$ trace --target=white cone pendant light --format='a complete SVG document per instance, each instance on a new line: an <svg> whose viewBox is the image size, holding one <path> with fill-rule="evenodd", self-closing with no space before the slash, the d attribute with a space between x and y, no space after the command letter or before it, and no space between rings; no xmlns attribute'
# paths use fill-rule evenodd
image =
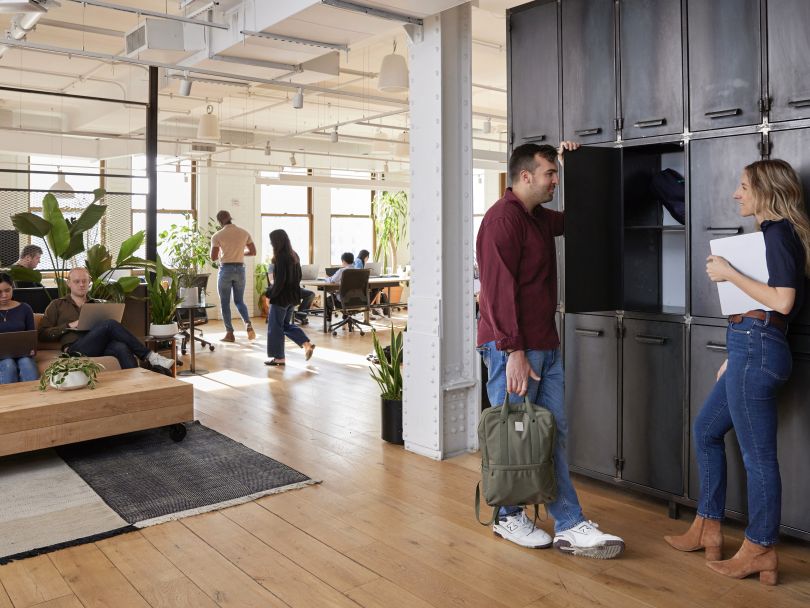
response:
<svg viewBox="0 0 810 608"><path fill-rule="evenodd" d="M63 173L59 169L57 181L50 186L49 190L55 194L56 198L60 200L67 199L71 199L75 198L74 188L67 182Z"/></svg>
<svg viewBox="0 0 810 608"><path fill-rule="evenodd" d="M381 91L386 92L403 92L409 90L409 73L407 64L404 56L396 54L396 40L394 43L394 51L383 58L379 72L377 88Z"/></svg>
<svg viewBox="0 0 810 608"><path fill-rule="evenodd" d="M217 116L213 112L213 105L207 105L207 113L201 116L198 124L197 137L198 140L220 140L220 129Z"/></svg>
<svg viewBox="0 0 810 608"><path fill-rule="evenodd" d="M394 146L394 155L398 157L405 157L409 156L409 143L407 131L403 131Z"/></svg>

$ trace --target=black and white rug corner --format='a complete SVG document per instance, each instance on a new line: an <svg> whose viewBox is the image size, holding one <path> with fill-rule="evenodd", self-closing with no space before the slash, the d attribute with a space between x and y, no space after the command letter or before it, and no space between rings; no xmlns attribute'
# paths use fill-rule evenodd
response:
<svg viewBox="0 0 810 608"><path fill-rule="evenodd" d="M260 497L318 483L305 475L195 422L186 425L189 433L182 442L174 443L161 428L75 444L59 448L0 458L0 564L70 546L98 540L133 530L254 500Z"/></svg>

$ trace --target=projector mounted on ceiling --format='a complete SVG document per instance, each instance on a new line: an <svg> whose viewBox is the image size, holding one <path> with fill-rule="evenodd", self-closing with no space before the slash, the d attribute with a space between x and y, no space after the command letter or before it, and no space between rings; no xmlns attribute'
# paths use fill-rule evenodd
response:
<svg viewBox="0 0 810 608"><path fill-rule="evenodd" d="M175 21L147 18L135 28L125 34L125 53L129 57L167 62L175 62L203 49L205 45L204 30L203 26Z"/></svg>

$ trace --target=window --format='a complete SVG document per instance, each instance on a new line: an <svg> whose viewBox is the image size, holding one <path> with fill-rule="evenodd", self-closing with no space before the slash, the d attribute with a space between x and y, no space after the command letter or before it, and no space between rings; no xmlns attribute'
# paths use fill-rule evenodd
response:
<svg viewBox="0 0 810 608"><path fill-rule="evenodd" d="M191 161L172 162L172 157L157 157L157 234L167 229L173 224L183 224L186 220L186 214L196 217L195 185L196 173L196 164ZM132 233L146 229L146 196L148 192L148 179L144 179L146 175L146 156L132 156L132 176L131 184L132 200ZM166 264L170 263L167 251L158 245L158 253ZM145 256L145 244L135 255Z"/></svg>
<svg viewBox="0 0 810 608"><path fill-rule="evenodd" d="M58 197L61 211L67 219L76 219L92 200L91 192L101 186L100 161L93 159L52 156L30 156L29 161L29 168L33 172L29 174L29 208L30 212L41 216L43 199L52 186L59 178L58 172L65 172L64 178L76 193L70 197ZM95 228L87 233L87 244L105 243L105 220L103 219ZM41 247L45 253L40 269L45 269L51 265L45 240L37 237L30 237L30 243ZM84 254L80 254L74 259L77 265L84 265ZM35 171L46 171L50 173L32 173Z"/></svg>
<svg viewBox="0 0 810 608"><path fill-rule="evenodd" d="M342 253L349 251L356 255L360 249L374 250L374 230L371 210L373 191L369 189L351 188L330 188L331 210L331 236L330 259L333 264L339 265ZM371 174L367 172L333 170L330 176L345 179L371 179Z"/></svg>
<svg viewBox="0 0 810 608"><path fill-rule="evenodd" d="M272 247L269 240L269 232L281 228L287 232L294 250L298 253L302 264L309 264L312 256L312 189L306 186L280 185L261 184L260 189L261 215L261 257L266 261L272 258ZM309 171L305 168L285 167L280 174L263 172L261 177L277 177L285 175L307 175Z"/></svg>

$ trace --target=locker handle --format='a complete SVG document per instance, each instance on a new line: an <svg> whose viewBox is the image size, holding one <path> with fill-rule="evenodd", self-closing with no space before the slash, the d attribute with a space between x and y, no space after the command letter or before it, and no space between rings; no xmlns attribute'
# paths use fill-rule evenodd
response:
<svg viewBox="0 0 810 608"><path fill-rule="evenodd" d="M581 136L587 136L601 134L602 129L598 127L594 128L575 130L575 134Z"/></svg>
<svg viewBox="0 0 810 608"><path fill-rule="evenodd" d="M545 134L539 134L537 135L531 135L525 136L521 139L525 142L530 142L543 141L547 138Z"/></svg>
<svg viewBox="0 0 810 608"><path fill-rule="evenodd" d="M788 105L795 108L799 108L806 107L810 106L810 98L800 99L792 100L788 101Z"/></svg>
<svg viewBox="0 0 810 608"><path fill-rule="evenodd" d="M741 114L741 108L732 108L730 109L710 111L705 113L705 117L706 116L712 119L728 117L735 116Z"/></svg>
<svg viewBox="0 0 810 608"><path fill-rule="evenodd" d="M634 125L634 127L639 128L648 128L653 127L662 126L666 124L666 118L659 118L657 119L649 119L637 121Z"/></svg>
<svg viewBox="0 0 810 608"><path fill-rule="evenodd" d="M708 231L718 235L725 234L730 234L735 235L741 233L743 229L741 226L733 227L712 227L710 226L705 229Z"/></svg>
<svg viewBox="0 0 810 608"><path fill-rule="evenodd" d="M601 337L605 333L601 330L592 330L576 328L574 332L578 335L586 337Z"/></svg>
<svg viewBox="0 0 810 608"><path fill-rule="evenodd" d="M662 345L666 343L667 339L666 337L653 336L640 334L635 336L634 337L635 341L643 344Z"/></svg>
<svg viewBox="0 0 810 608"><path fill-rule="evenodd" d="M706 345L706 349L715 352L724 352L722 353L728 352L726 344L719 343L713 342L708 342Z"/></svg>

